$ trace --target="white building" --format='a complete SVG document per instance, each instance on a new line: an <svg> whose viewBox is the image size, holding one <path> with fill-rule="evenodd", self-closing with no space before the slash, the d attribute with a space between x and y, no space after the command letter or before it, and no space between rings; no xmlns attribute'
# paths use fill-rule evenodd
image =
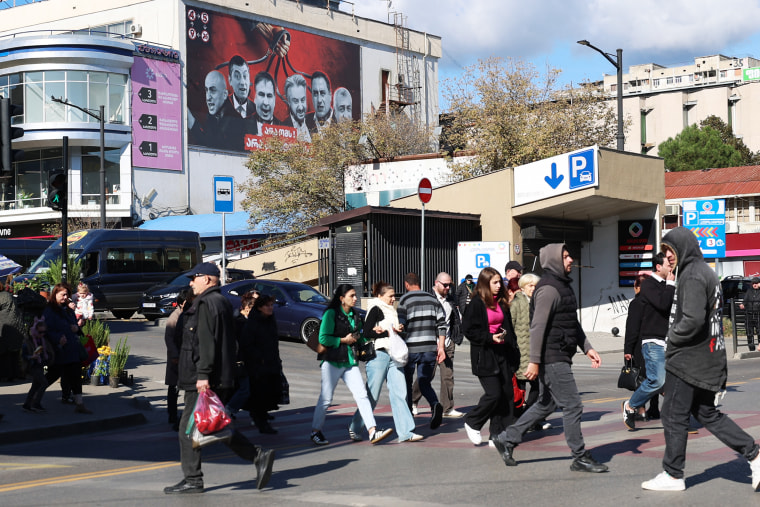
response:
<svg viewBox="0 0 760 507"><path fill-rule="evenodd" d="M355 17L348 2L336 10L336 2L315 1L217 0L208 2L157 0L59 0L35 2L1 10L3 22L0 34L0 93L24 108L24 115L13 118L26 132L13 146L26 152L25 158L0 176L0 221L12 228L11 237L40 235L41 225L61 218L46 205L46 195L53 177L62 170L62 136L69 136L70 167L68 201L71 216L99 217L100 122L77 109L50 101L53 96L98 113L99 106L105 106L105 141L106 205L108 221L127 226L157 217L176 214L203 214L213 212L213 175L233 176L237 184L247 180L246 151L261 141L261 135L295 135L296 129L271 124L287 123L289 115L283 87L287 76L301 73L306 79L307 123L314 110L311 93L311 74L320 70L329 77L332 92L344 87L350 95L353 120L376 110L395 106L422 123L436 126L438 114L438 61L441 55L441 38L407 28L405 16L395 13L391 24ZM212 113L220 107L207 102L207 77L223 75L227 96L221 108L236 107L229 63L237 54L247 63L248 79L241 79L248 94L246 119L212 125ZM258 72L267 72L276 84L274 120L253 121L255 88L253 83ZM236 191L236 204L243 197Z"/></svg>

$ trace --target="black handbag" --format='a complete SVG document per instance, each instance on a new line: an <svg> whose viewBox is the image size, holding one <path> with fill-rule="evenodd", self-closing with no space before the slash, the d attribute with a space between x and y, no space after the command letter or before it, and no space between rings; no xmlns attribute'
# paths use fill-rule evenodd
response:
<svg viewBox="0 0 760 507"><path fill-rule="evenodd" d="M369 340L362 343L358 342L354 345L354 355L357 360L366 362L376 358L376 352L374 340Z"/></svg>
<svg viewBox="0 0 760 507"><path fill-rule="evenodd" d="M632 358L631 360L626 360L624 365L621 370L618 380L618 388L626 389L634 392L640 385L642 381L639 375L640 371L640 368L634 365Z"/></svg>
<svg viewBox="0 0 760 507"><path fill-rule="evenodd" d="M336 363L348 363L348 344L342 343L337 347L327 348L325 353L318 354L318 359Z"/></svg>

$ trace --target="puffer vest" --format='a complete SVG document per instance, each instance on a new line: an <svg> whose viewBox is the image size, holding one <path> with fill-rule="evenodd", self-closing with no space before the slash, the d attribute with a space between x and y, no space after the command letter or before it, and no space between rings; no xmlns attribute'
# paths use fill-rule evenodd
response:
<svg viewBox="0 0 760 507"><path fill-rule="evenodd" d="M547 323L547 332L542 353L544 363L571 362L577 350L579 338L579 326L577 318L577 301L574 293L570 285L571 279L566 277L562 279L550 271L546 271L536 286L536 292L541 287L547 285L555 288L560 296L560 302L551 318L551 322ZM536 298L531 298L531 316L533 313Z"/></svg>

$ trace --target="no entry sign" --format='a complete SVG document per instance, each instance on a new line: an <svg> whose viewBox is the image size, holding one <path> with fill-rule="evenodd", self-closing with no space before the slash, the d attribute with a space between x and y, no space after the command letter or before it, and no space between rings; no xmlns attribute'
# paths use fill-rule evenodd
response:
<svg viewBox="0 0 760 507"><path fill-rule="evenodd" d="M428 178L422 178L419 183L418 188L418 194L419 198L422 203L427 203L431 200L432 196L432 184Z"/></svg>

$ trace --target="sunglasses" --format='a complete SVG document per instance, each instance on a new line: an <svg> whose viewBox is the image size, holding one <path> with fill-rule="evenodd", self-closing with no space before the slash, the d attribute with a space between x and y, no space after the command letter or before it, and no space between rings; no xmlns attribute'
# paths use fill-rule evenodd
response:
<svg viewBox="0 0 760 507"><path fill-rule="evenodd" d="M438 283L444 287L448 288L449 287L453 284L449 283L444 283L439 281L436 283Z"/></svg>

